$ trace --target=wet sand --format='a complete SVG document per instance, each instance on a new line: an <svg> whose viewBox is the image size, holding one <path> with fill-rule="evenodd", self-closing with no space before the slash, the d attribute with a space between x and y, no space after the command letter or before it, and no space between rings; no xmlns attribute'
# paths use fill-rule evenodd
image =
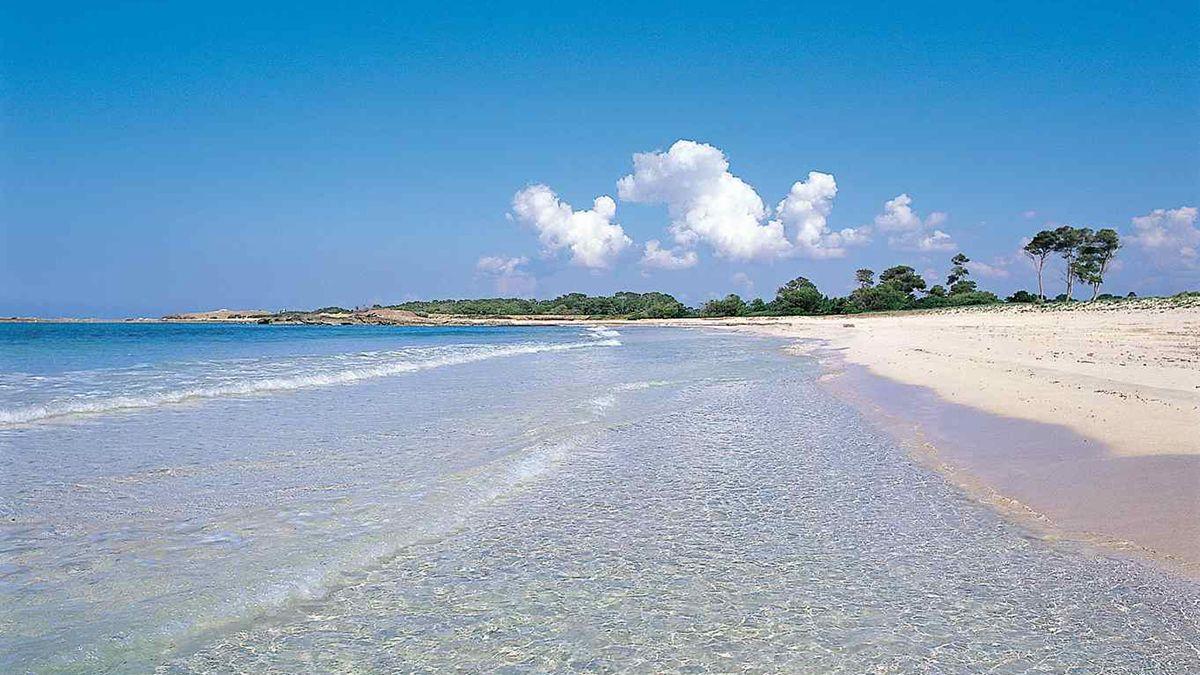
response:
<svg viewBox="0 0 1200 675"><path fill-rule="evenodd" d="M981 500L1050 537L1073 539L1150 558L1189 576L1200 576L1200 455L1125 457L1113 454L1106 446L1063 427L991 414L943 400L931 390L875 376L863 367L843 364L825 380L831 389L878 419L923 462Z"/></svg>
<svg viewBox="0 0 1200 675"><path fill-rule="evenodd" d="M957 483L1005 511L1033 518L1045 532L1143 553L1200 577L1200 303L1143 300L1090 306L1081 303L1065 309L1012 306L840 317L736 318L672 323L721 327L797 339L795 351L822 354L837 389L879 414L903 438L916 440L917 453Z"/></svg>

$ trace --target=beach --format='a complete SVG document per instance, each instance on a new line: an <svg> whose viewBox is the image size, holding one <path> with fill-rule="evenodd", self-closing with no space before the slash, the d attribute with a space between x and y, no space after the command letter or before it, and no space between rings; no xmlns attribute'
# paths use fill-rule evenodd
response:
<svg viewBox="0 0 1200 675"><path fill-rule="evenodd" d="M968 440L989 448L947 448L940 457L955 460L943 468L994 489L998 497L1011 498L1069 533L1130 545L1167 558L1192 573L1200 572L1200 305L1148 300L1051 307L1025 305L853 316L710 319L703 323L798 340L794 352L819 356L834 373L856 368L896 383L924 389L946 404L1069 431L1059 444L1033 452L1001 435ZM903 403L917 394L891 389L884 395L866 396L881 412L912 416ZM962 439L971 435L970 429L956 429L943 410L941 425Z"/></svg>
<svg viewBox="0 0 1200 675"><path fill-rule="evenodd" d="M1079 538L1048 536L943 476L907 441L906 427L926 432L942 461L1002 465L1010 442L1042 437L1051 449L1074 453L1075 431L948 404L926 389L880 377L838 356L835 343L702 327L696 331L637 323L530 326L328 326L185 322L6 324L0 354L0 573L0 671L68 672L537 671L975 672L981 669L1192 672L1200 666L1200 585L1164 565ZM959 444L963 424L997 443ZM837 322L863 325L874 317L841 317Z"/></svg>

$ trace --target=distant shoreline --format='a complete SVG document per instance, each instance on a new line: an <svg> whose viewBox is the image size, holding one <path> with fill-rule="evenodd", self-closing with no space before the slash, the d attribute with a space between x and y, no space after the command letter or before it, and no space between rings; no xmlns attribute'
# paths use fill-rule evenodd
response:
<svg viewBox="0 0 1200 675"><path fill-rule="evenodd" d="M603 314L460 314L411 311L377 306L363 309L332 311L321 310L303 311L232 310L226 309L171 314L160 317L0 317L0 323L223 323L277 325L357 325L442 326L447 325L486 326L555 325L581 323L648 324L661 322L686 325L703 325L707 323L755 325L788 320L851 320L861 317L936 315L940 314L1029 312L1042 313L1106 312L1125 310L1157 312L1200 307L1200 294L1186 293L1171 297L1153 297L1043 304L1015 303L999 303L953 307L921 308L841 314L788 316L758 315L720 317L692 316L676 318L632 317Z"/></svg>
<svg viewBox="0 0 1200 675"><path fill-rule="evenodd" d="M442 315L426 317L388 318L364 313L351 315L306 315L299 317L272 315L261 317L219 317L208 318L181 316L124 318L66 317L0 317L0 324L220 324L254 325L386 326L526 326L613 322L618 323L637 323L637 320L579 315L544 316L503 316L485 317L461 315Z"/></svg>

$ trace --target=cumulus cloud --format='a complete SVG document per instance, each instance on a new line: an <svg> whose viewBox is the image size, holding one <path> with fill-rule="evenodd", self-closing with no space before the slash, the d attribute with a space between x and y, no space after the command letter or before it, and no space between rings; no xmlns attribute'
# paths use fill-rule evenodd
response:
<svg viewBox="0 0 1200 675"><path fill-rule="evenodd" d="M671 218L670 232L678 246L689 250L702 242L712 247L719 256L737 260L772 259L792 255L814 258L834 258L844 256L848 247L869 242L868 230L850 228L832 232L826 223L838 188L832 175L813 171L805 181L797 181L771 214L753 187L730 172L728 158L715 146L680 139L665 152L637 153L633 158L634 172L618 181L618 196L624 201L666 204Z"/></svg>
<svg viewBox="0 0 1200 675"><path fill-rule="evenodd" d="M677 249L662 249L660 240L649 240L644 247L644 253L640 263L645 267L669 270L676 270L689 268L694 266L700 261L696 252Z"/></svg>
<svg viewBox="0 0 1200 675"><path fill-rule="evenodd" d="M884 212L876 216L874 220L876 228L886 233L915 231L922 228L923 224L920 218L911 208L911 198L905 193L884 203Z"/></svg>
<svg viewBox="0 0 1200 675"><path fill-rule="evenodd" d="M766 210L763 201L751 186L729 172L729 164L723 152L710 145L680 139L665 152L636 153L633 158L634 172L618 181L618 195L622 200L639 203L665 203L672 221L669 229L677 244L689 249L701 242L708 244L721 256L737 260L768 259L787 254L792 247L785 235L783 224L778 221L765 222Z"/></svg>
<svg viewBox="0 0 1200 675"><path fill-rule="evenodd" d="M516 193L512 203L513 213L517 219L534 227L539 232L539 239L548 254L568 248L573 264L595 269L609 268L624 249L633 243L619 224L613 223L617 206L610 196L600 196L594 200L592 210L575 211L570 204L559 199L553 190L546 185L534 184Z"/></svg>
<svg viewBox="0 0 1200 675"><path fill-rule="evenodd" d="M884 203L884 210L874 218L875 228L889 235L888 244L894 249L924 252L950 251L958 247L950 235L937 227L946 222L948 215L942 212L933 212L923 219L911 208L912 200L905 192Z"/></svg>
<svg viewBox="0 0 1200 675"><path fill-rule="evenodd" d="M846 228L838 232L829 231L826 220L832 209L833 200L837 193L836 181L831 174L813 171L808 174L808 181L798 181L793 184L788 194L776 207L777 218L787 229L794 232L795 252L801 256L819 259L844 257L847 247L864 244L869 241L869 231L864 228Z"/></svg>
<svg viewBox="0 0 1200 675"><path fill-rule="evenodd" d="M1007 268L1011 261L1006 258L995 258L991 264L980 261L971 261L966 264L967 269L974 275L987 278L1006 278L1010 275Z"/></svg>
<svg viewBox="0 0 1200 675"><path fill-rule="evenodd" d="M536 279L522 268L530 261L525 257L483 256L476 262L476 272L481 276L492 278L496 292L502 295L527 295L532 294L536 287Z"/></svg>
<svg viewBox="0 0 1200 675"><path fill-rule="evenodd" d="M914 237L901 237L896 239L898 248L913 250L920 252L942 252L954 250L958 247L949 234L941 230L934 230L928 233Z"/></svg>
<svg viewBox="0 0 1200 675"><path fill-rule="evenodd" d="M484 274L512 274L518 271L520 267L528 263L528 258L521 257L484 256L477 261L476 268L477 271Z"/></svg>
<svg viewBox="0 0 1200 675"><path fill-rule="evenodd" d="M1144 250L1162 267L1176 265L1191 269L1200 267L1200 228L1197 227L1198 211L1196 207L1185 206L1175 209L1157 209L1146 215L1133 218L1134 234L1131 241Z"/></svg>

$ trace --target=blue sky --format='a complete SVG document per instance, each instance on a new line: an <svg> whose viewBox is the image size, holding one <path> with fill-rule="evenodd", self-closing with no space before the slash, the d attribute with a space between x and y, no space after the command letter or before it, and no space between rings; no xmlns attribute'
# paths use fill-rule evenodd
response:
<svg viewBox="0 0 1200 675"><path fill-rule="evenodd" d="M9 8L3 24L3 140L0 158L0 314L133 315L218 307L278 309L495 294L497 288L549 296L571 291L664 290L692 303L733 291L770 297L780 282L804 274L831 295L847 291L855 268L905 263L940 276L960 248L977 261L980 285L1003 293L1036 285L1031 272L1014 254L1022 238L1049 223L1116 227L1129 242L1105 290L1163 293L1200 287L1195 208L1200 202L1200 10L1195 3L1043 3L715 4L525 4L486 9L449 3L413 7L344 3L317 8L297 3L97 3ZM716 197L725 210L693 223L686 213L712 196L684 173L642 177L623 199L616 182L634 171L634 153L665 153L680 139L696 141L709 168L723 155L740 186ZM782 221L777 206L812 170L835 177L836 190ZM601 194L613 197L614 213L573 216L552 201L517 214L514 195L538 183L581 213ZM740 248L723 227L761 234L779 221L786 243ZM884 203L904 194L914 214L889 232ZM651 239L683 269L661 269L644 260ZM758 223L736 212L746 194L758 195L764 210ZM870 242L840 247L828 235L848 228ZM939 230L952 250L910 250ZM645 161L695 168L687 157L661 154ZM796 245L801 222L814 229L816 248Z"/></svg>

